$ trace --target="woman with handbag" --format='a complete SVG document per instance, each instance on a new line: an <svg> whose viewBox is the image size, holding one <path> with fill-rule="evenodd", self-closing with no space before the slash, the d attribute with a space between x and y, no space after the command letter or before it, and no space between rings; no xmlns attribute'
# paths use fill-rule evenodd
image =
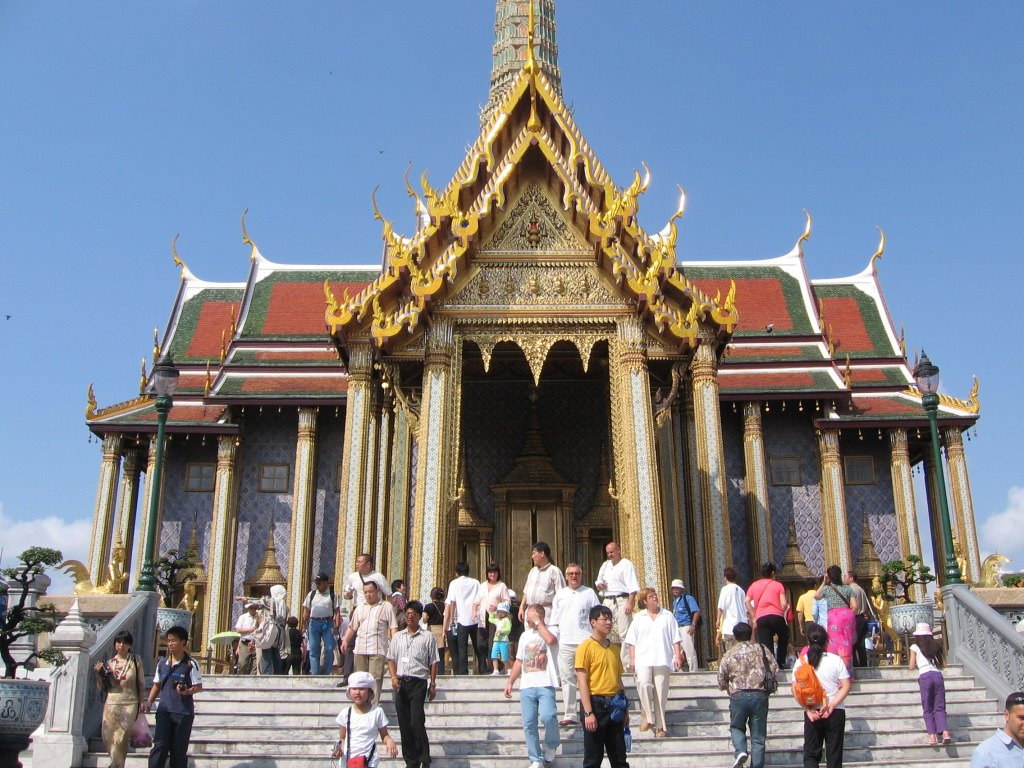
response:
<svg viewBox="0 0 1024 768"><path fill-rule="evenodd" d="M843 660L852 680L854 676L853 663L853 654L857 636L856 617L863 609L858 603L850 587L842 583L842 571L838 565L828 567L821 586L815 594L815 600L824 599L828 607L827 619L828 653L839 656Z"/></svg>
<svg viewBox="0 0 1024 768"><path fill-rule="evenodd" d="M376 768L380 759L376 752L376 739L379 734L389 757L394 758L398 753L396 744L389 734L387 717L382 709L373 702L377 680L368 672L356 671L349 676L347 694L353 705L339 712L336 721L339 725L339 737L335 743L332 758L339 759L338 768Z"/></svg>
<svg viewBox="0 0 1024 768"><path fill-rule="evenodd" d="M104 745L111 757L110 768L124 768L127 751L137 719L142 718L146 736L149 735L148 724L139 708L145 694L144 673L141 660L132 652L133 638L130 632L122 631L115 636L113 657L104 662L98 662L94 668L98 684L107 696L103 708L101 733ZM135 746L145 746L140 742Z"/></svg>

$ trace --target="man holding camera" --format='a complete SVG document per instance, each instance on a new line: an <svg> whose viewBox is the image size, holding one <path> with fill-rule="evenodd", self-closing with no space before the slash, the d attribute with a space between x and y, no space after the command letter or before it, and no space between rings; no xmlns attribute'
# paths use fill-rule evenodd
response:
<svg viewBox="0 0 1024 768"><path fill-rule="evenodd" d="M170 768L187 768L187 754L194 717L194 695L202 691L202 678L198 664L184 651L188 638L188 631L179 625L168 629L166 640L167 655L159 660L147 701L142 708L144 712L149 712L158 696L161 700L156 715L156 729L149 761L149 768L164 768L170 758Z"/></svg>

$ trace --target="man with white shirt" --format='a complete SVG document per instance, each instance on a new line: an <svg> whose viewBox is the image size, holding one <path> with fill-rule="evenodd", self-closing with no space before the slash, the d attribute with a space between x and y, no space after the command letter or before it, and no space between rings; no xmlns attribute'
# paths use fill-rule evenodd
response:
<svg viewBox="0 0 1024 768"><path fill-rule="evenodd" d="M558 663L563 697L563 716L560 726L570 726L578 724L577 685L575 670L575 657L578 646L592 634L589 618L590 609L599 604L596 592L582 584L582 569L579 564L569 563L564 571L568 584L556 593L551 610L551 627L559 637Z"/></svg>
<svg viewBox="0 0 1024 768"><path fill-rule="evenodd" d="M334 631L341 626L340 600L333 590L327 573L319 573L314 580L314 587L304 599L300 628L307 633L310 667L313 675L330 674L334 656L335 642ZM321 653L327 662L321 666Z"/></svg>
<svg viewBox="0 0 1024 768"><path fill-rule="evenodd" d="M545 622L550 621L551 609L554 597L558 590L567 585L561 570L551 560L551 551L547 542L539 541L532 546L531 557L534 566L529 573L523 592L523 599L519 609L519 621L525 621L526 609L531 605L540 605L545 611Z"/></svg>
<svg viewBox="0 0 1024 768"><path fill-rule="evenodd" d="M595 584L601 592L603 604L612 610L613 618L612 632L609 636L610 642L618 646L623 666L629 665L629 656L624 641L633 613L635 598L639 588L635 565L628 559L623 557L618 543L612 540L604 547L607 559L601 566Z"/></svg>
<svg viewBox="0 0 1024 768"><path fill-rule="evenodd" d="M445 604L444 623L445 628L451 627L453 621L456 622L455 645L451 649L453 675L468 675L468 646L472 641L476 654L481 652L477 646L478 606L477 600L481 582L468 576L469 568L467 562L461 561L455 564L456 578L449 583Z"/></svg>
<svg viewBox="0 0 1024 768"><path fill-rule="evenodd" d="M356 570L348 576L345 582L343 594L345 598L353 600L353 611L365 602L363 587L366 583L372 582L377 585L382 599L389 600L392 593L388 582L384 576L374 568L374 559L372 555L367 553L362 553L356 557Z"/></svg>

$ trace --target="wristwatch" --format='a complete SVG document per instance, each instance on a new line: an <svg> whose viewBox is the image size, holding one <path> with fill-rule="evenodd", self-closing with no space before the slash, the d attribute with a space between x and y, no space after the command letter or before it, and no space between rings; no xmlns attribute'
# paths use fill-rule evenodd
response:
<svg viewBox="0 0 1024 768"><path fill-rule="evenodd" d="M594 715L593 711L589 711L589 712L584 710L583 713L585 717L589 717Z"/></svg>

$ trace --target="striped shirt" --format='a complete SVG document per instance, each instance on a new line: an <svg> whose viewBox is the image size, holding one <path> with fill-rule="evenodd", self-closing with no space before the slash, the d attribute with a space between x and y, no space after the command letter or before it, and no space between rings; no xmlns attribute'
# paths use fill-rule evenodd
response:
<svg viewBox="0 0 1024 768"><path fill-rule="evenodd" d="M430 679L430 666L440 661L436 641L432 634L418 627L416 632L411 634L407 631L398 632L391 640L387 652L387 660L396 662L396 674L400 677L414 677L424 679Z"/></svg>
<svg viewBox="0 0 1024 768"><path fill-rule="evenodd" d="M353 651L356 655L384 655L387 651L389 639L389 630L397 630L397 623L393 606L388 601L381 601L373 605L365 603L357 607L351 617L350 627L357 634Z"/></svg>

